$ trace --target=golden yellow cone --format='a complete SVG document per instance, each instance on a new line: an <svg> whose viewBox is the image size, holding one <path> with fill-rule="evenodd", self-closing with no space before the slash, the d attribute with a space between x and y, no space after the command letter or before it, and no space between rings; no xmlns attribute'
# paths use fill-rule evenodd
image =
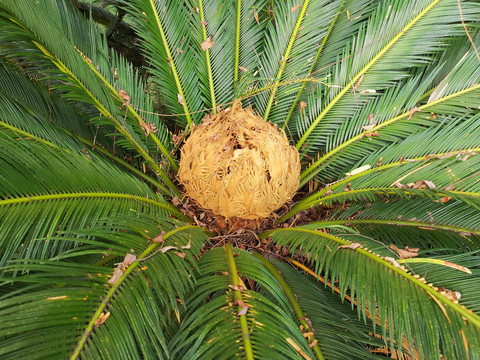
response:
<svg viewBox="0 0 480 360"><path fill-rule="evenodd" d="M227 217L240 217L246 219L255 219L268 217L271 213L292 198L299 184L300 170L299 156L297 150L289 144L284 132L272 124L264 121L261 117L254 114L250 108L242 109L240 101L236 101L231 108L227 108L216 115L207 116L201 124L195 127L181 150L181 158L178 176L188 195L202 207L210 210L215 214Z"/></svg>

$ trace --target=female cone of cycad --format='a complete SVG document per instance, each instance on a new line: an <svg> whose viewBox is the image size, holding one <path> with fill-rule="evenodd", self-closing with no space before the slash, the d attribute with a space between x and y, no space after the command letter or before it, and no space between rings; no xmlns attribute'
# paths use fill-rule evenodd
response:
<svg viewBox="0 0 480 360"><path fill-rule="evenodd" d="M186 193L202 207L227 218L234 217L249 219L265 218L292 198L299 184L300 170L299 156L297 150L289 144L284 132L272 124L266 122L249 108L243 110L240 102L236 101L231 108L226 109L215 115L207 116L200 125L196 126L182 148L180 166L178 174L179 180L185 187Z"/></svg>

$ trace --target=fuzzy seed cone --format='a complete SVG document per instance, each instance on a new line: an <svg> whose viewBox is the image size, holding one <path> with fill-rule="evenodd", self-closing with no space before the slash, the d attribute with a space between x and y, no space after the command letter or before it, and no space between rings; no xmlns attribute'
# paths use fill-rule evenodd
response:
<svg viewBox="0 0 480 360"><path fill-rule="evenodd" d="M267 217L286 202L292 198L299 184L300 170L299 156L297 150L289 144L284 132L279 130L275 125L265 122L260 116L256 116L250 108L242 109L240 101L236 101L231 108L227 108L216 115L207 116L201 124L195 127L181 150L180 168L178 174L179 180L185 187L188 196L194 199L201 207L211 210L214 214L226 217L238 217L246 219L255 219Z"/></svg>

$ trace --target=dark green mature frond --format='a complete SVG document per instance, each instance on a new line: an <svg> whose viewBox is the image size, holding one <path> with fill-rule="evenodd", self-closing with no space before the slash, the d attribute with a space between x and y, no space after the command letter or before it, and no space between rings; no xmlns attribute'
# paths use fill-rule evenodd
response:
<svg viewBox="0 0 480 360"><path fill-rule="evenodd" d="M84 126L87 120L68 104L53 96L49 96L48 90L38 84L34 84L11 64L0 58L0 120L4 123L3 127L9 125L31 134L62 147L76 147L77 151L82 145L73 139L65 130L72 132L92 141L95 135L94 131ZM107 145L102 133L96 135L103 143Z"/></svg>
<svg viewBox="0 0 480 360"><path fill-rule="evenodd" d="M388 100L381 98L374 100L354 117L345 127L350 129L350 138L341 139L337 146L326 154L304 173L304 182L320 171L319 177L323 179L331 179L351 170L357 164L374 166L380 159L383 164L395 162L402 158L414 158L436 153L463 150L480 146L475 136L468 135L478 131L479 116L476 107L480 104L478 96L480 89L477 83L480 78L478 62L474 52L470 51L444 81L449 86L439 85L441 92L440 98L433 98L429 102L418 107L411 103L403 114L391 117L393 108L395 108L398 97L406 99L413 94L420 96L426 88L421 86L414 80L410 81L411 85L401 90L401 94L393 91ZM374 127L368 124L373 121Z"/></svg>
<svg viewBox="0 0 480 360"><path fill-rule="evenodd" d="M72 247L73 243L48 240L60 233L92 226L100 219L109 216L127 215L134 216L136 212L152 212L162 214L173 213L183 218L183 215L140 181L111 164L91 154L79 154L73 151L65 151L49 147L31 140L20 138L2 131L0 139L0 167L2 171L0 175L2 186L0 190L0 245L1 251L0 266L4 266L9 259L44 259L61 253ZM44 241L33 241L37 239Z"/></svg>
<svg viewBox="0 0 480 360"><path fill-rule="evenodd" d="M183 125L191 125L192 121L197 123L204 115L196 112L205 109L209 93L207 76L204 68L198 68L199 57L201 56L200 41L192 35L195 8L187 8L182 1L169 2L149 0L151 1L130 1L122 2L126 11L130 14L134 29L141 40L140 45L144 50L148 61L153 67L150 71L167 107L172 114L182 114L176 118L182 121Z"/></svg>
<svg viewBox="0 0 480 360"><path fill-rule="evenodd" d="M371 336L371 324L366 324L359 320L349 305L338 301L338 295L334 295L330 289L326 289L323 284L317 282L310 276L302 274L286 264L276 261L272 262L281 272L294 292L305 313L306 317L311 321L321 348L324 352L327 359L376 359L375 355L365 349L365 344L374 347L381 347L383 343L377 338Z"/></svg>
<svg viewBox="0 0 480 360"><path fill-rule="evenodd" d="M349 288L351 298L356 298L358 310L365 318L365 305L371 312L377 308L384 339L389 339L390 348L400 347L404 335L408 340L411 349L414 343L421 356L430 359L440 359L440 353L447 358L479 358L480 315L449 299L436 288L408 272L403 268L392 261L372 253L360 246L352 246L350 242L328 234L306 229L289 228L276 230L270 233L275 242L288 247L293 251L298 248L309 254L318 274L322 270L326 272L326 277L333 283L337 280L342 297ZM418 313L422 313L422 319L417 318Z"/></svg>
<svg viewBox="0 0 480 360"><path fill-rule="evenodd" d="M246 344L242 334L245 330L241 326L241 316L245 317L249 342L255 358L296 359L302 359L301 355L286 339L293 341L306 354L313 359L314 355L307 342L293 319L293 315L274 278L264 268L259 267L260 262L241 250L239 256L234 258L234 267L238 269L238 275L255 280L268 289L276 289L276 296L280 297L281 302L273 302L260 293L252 290L243 290L241 294L243 301L248 307L247 315L238 315L239 307L236 303L235 292L230 286L234 285L226 254L224 249L214 249L202 257L198 265L202 275L198 280L196 289L186 301L186 305L189 311L180 315L183 319L180 329L170 344L174 358L191 359L195 358L214 359L229 359L240 354L247 357L245 348Z"/></svg>
<svg viewBox="0 0 480 360"><path fill-rule="evenodd" d="M270 91L260 93L257 97L257 110L264 115L264 119L278 124L282 124L301 86L301 82L297 81L308 75L310 69L314 63L322 40L326 35L341 1L305 1L302 5L293 1L284 3L277 2L273 9L275 22L268 25L265 37L266 50L260 58L260 62L263 67L259 76L265 77L266 81L260 83L262 87L273 87Z"/></svg>
<svg viewBox="0 0 480 360"><path fill-rule="evenodd" d="M331 71L332 83L340 88L331 87L322 95L325 104L321 111L315 118L311 117L310 127L301 130L302 137L296 147L304 146L306 151L314 156L317 151L328 151L334 148L337 143L337 138L341 138L350 131L350 127L341 128L343 124L371 102L372 98L389 96L393 95L388 89L392 87L401 88L405 79L414 76L418 72L417 78L422 79L421 69L432 63L437 64L436 59L450 42L452 36L464 36L456 1L396 1L389 4L383 2L379 5L378 10L369 20L367 25L359 32L358 36L346 50L343 56L351 55L348 60L340 62ZM475 13L480 10L474 4L465 1L462 5L465 22L475 19ZM415 104L423 94L419 94L407 101L402 105L390 110L400 114L407 104ZM385 37L378 38L378 34L385 34ZM409 111L413 106L405 108ZM414 7L418 11L411 11Z"/></svg>
<svg viewBox="0 0 480 360"><path fill-rule="evenodd" d="M63 96L73 101L84 103L100 112L100 116L93 119L97 125L108 125L113 133L123 139L116 144L140 155L162 178L172 189L177 190L157 163L161 153L172 166L177 166L168 153L169 146L167 133L160 124L157 116L153 114L153 105L151 99L146 95L141 83L133 73L132 67L120 57L108 49L98 30L93 23L84 20L71 5L63 2L53 3L35 3L33 12L31 2L19 2L2 4L13 15L7 15L2 20L8 27L0 36L3 40L3 52L8 51L8 56L22 55L27 51L40 60L39 64L44 67L36 74L42 76L47 73L51 78L60 81L54 83L54 88L63 92ZM17 37L24 38L25 42L15 42ZM144 113L137 113L137 107Z"/></svg>
<svg viewBox="0 0 480 360"><path fill-rule="evenodd" d="M169 358L164 334L166 326L179 312L177 298L182 299L184 294L193 284L193 255L198 255L204 239L199 229L191 226L174 228L163 219L157 217L158 224L153 218L139 220L129 219L127 224L110 224L116 228L123 227L123 231L118 233L108 228L90 230L89 235L95 236L99 245L90 253L86 261L84 256L85 250L81 247L71 253L67 261L34 261L26 266L10 266L8 271L1 279L1 289L12 287L7 281L27 285L20 291L0 292L0 313L2 317L0 328L0 354L4 359L19 358L37 359L46 357L101 358L106 354L118 358ZM137 261L128 266L116 283L107 282L116 266L110 263L103 266L92 262L109 253L111 244L117 247L122 259L126 253L137 254ZM185 255L184 259L172 251L160 252L145 260L140 260L163 246L177 246ZM165 242L148 245L148 239L159 235L162 230L166 231L163 237ZM30 270L29 274L12 279L9 272L19 270ZM102 325L101 313L110 315Z"/></svg>

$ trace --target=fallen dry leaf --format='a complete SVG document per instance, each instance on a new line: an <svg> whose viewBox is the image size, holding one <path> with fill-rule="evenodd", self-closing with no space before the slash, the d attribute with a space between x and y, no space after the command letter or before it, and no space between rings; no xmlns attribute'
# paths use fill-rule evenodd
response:
<svg viewBox="0 0 480 360"><path fill-rule="evenodd" d="M182 258L185 258L186 254L182 252L180 252L174 251L174 254Z"/></svg>
<svg viewBox="0 0 480 360"><path fill-rule="evenodd" d="M436 188L435 184L431 181L427 180L418 180L413 184L409 184L409 188L418 189L424 189L428 188L430 189L434 189Z"/></svg>
<svg viewBox="0 0 480 360"><path fill-rule="evenodd" d="M183 96L181 94L177 94L177 99L179 103L183 106L184 104Z"/></svg>
<svg viewBox="0 0 480 360"><path fill-rule="evenodd" d="M248 72L248 69L244 67L240 66L238 66L239 70L243 71L244 72Z"/></svg>
<svg viewBox="0 0 480 360"><path fill-rule="evenodd" d="M156 125L152 123L146 123L142 121L139 121L139 124L141 128L145 131L145 136L149 136L150 133L155 133L157 130Z"/></svg>
<svg viewBox="0 0 480 360"><path fill-rule="evenodd" d="M307 103L305 101L301 101L300 104L300 108L302 116L304 116L304 108L307 107Z"/></svg>
<svg viewBox="0 0 480 360"><path fill-rule="evenodd" d="M401 266L394 258L390 257L385 257L385 260L391 262L392 264L393 265L398 268L402 268Z"/></svg>
<svg viewBox="0 0 480 360"><path fill-rule="evenodd" d="M191 247L191 240L188 240L190 241L186 244L188 245L182 246L180 247L183 249L190 249Z"/></svg>
<svg viewBox="0 0 480 360"><path fill-rule="evenodd" d="M242 308L238 313L237 315L239 316L243 315L247 315L245 314L247 313L249 308L248 307L247 305L246 307L242 307Z"/></svg>
<svg viewBox="0 0 480 360"><path fill-rule="evenodd" d="M451 200L451 197L447 196L443 197L439 200L443 203L445 203Z"/></svg>
<svg viewBox="0 0 480 360"><path fill-rule="evenodd" d="M363 129L367 131L369 131L373 129L376 125L376 123L371 124L366 126L361 126L362 128Z"/></svg>
<svg viewBox="0 0 480 360"><path fill-rule="evenodd" d="M136 256L132 254L128 253L125 256L123 261L116 266L118 267L115 268L112 276L108 281L109 284L113 285L117 283L123 274L126 268L135 261L136 261Z"/></svg>
<svg viewBox="0 0 480 360"><path fill-rule="evenodd" d="M205 26L209 24L204 20L201 20L201 23L203 27L207 27Z"/></svg>
<svg viewBox="0 0 480 360"><path fill-rule="evenodd" d="M205 41L200 44L201 47L203 51L207 51L209 49L215 44L211 39L213 37L209 36Z"/></svg>
<svg viewBox="0 0 480 360"><path fill-rule="evenodd" d="M407 119L408 120L410 120L414 114L414 113L418 112L422 112L420 111L422 110L417 107L414 107L411 111L410 109L409 116Z"/></svg>
<svg viewBox="0 0 480 360"><path fill-rule="evenodd" d="M163 247L159 250L163 253L167 253L166 252L173 249L174 250L178 250L178 248L174 246L165 246L167 247Z"/></svg>
<svg viewBox="0 0 480 360"><path fill-rule="evenodd" d="M233 290L240 291L238 292L242 292L246 289L243 286L239 285L228 285L229 288Z"/></svg>
<svg viewBox="0 0 480 360"><path fill-rule="evenodd" d="M123 106L128 106L130 103L130 97L125 90L120 90L122 89L118 90L118 94L123 100Z"/></svg>
<svg viewBox="0 0 480 360"><path fill-rule="evenodd" d="M124 272L124 270L119 267L118 267L116 268L115 268L112 276L108 281L109 284L113 285L117 283L120 279Z"/></svg>
<svg viewBox="0 0 480 360"><path fill-rule="evenodd" d="M259 18L258 13L254 11L254 17L258 25L260 25L259 22Z"/></svg>
<svg viewBox="0 0 480 360"><path fill-rule="evenodd" d="M162 231L161 234L160 234L150 240L153 242L156 243L163 243L164 239L164 234L166 233Z"/></svg>
<svg viewBox="0 0 480 360"><path fill-rule="evenodd" d="M101 325L109 318L110 314L110 312L105 313L101 312L103 313L95 320L94 324L95 328L97 328Z"/></svg>
<svg viewBox="0 0 480 360"><path fill-rule="evenodd" d="M364 77L364 75L363 73L353 88L353 91L357 90L363 81Z"/></svg>
<svg viewBox="0 0 480 360"><path fill-rule="evenodd" d="M352 243L348 245L342 245L336 248L338 249L336 250L341 249L351 249L353 250L359 247L361 247L361 244L359 243L353 242L355 243Z"/></svg>
<svg viewBox="0 0 480 360"><path fill-rule="evenodd" d="M301 5L297 5L291 8L291 12L294 13L300 6Z"/></svg>
<svg viewBox="0 0 480 360"><path fill-rule="evenodd" d="M399 257L399 259L406 259L408 258L417 257L418 255L419 248L415 248L409 249L407 246L405 249L401 249L392 244L389 247L398 253Z"/></svg>

